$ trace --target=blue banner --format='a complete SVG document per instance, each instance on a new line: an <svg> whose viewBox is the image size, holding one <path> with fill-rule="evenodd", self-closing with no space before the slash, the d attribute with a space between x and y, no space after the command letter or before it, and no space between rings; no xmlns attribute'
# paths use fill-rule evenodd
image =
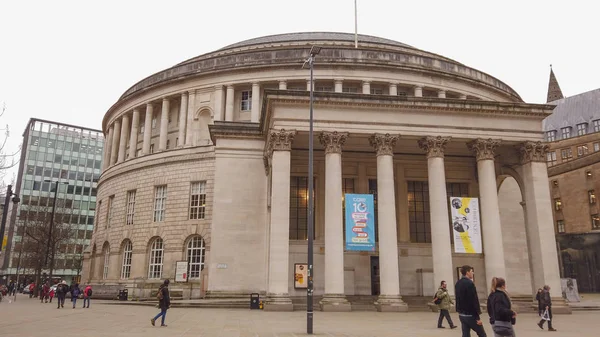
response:
<svg viewBox="0 0 600 337"><path fill-rule="evenodd" d="M375 227L374 200L372 194L345 194L345 208L346 250L353 251L375 251Z"/></svg>

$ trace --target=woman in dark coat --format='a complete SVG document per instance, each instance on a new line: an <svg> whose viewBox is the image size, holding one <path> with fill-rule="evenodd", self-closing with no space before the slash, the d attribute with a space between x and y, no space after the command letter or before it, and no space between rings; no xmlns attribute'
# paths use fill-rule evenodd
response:
<svg viewBox="0 0 600 337"><path fill-rule="evenodd" d="M513 327L513 323L516 317L516 312L511 309L511 302L506 290L506 283L504 279L499 277L492 280L491 294L489 295L487 303L487 310L494 333L494 337L505 336L510 336L515 337L515 333Z"/></svg>
<svg viewBox="0 0 600 337"><path fill-rule="evenodd" d="M161 312L151 319L151 324L154 326L157 319L162 316L161 323L162 328L167 326L165 323L166 313L170 306L170 297L168 288L169 282L167 278L159 288L157 293L157 297L159 300L159 307L161 310Z"/></svg>

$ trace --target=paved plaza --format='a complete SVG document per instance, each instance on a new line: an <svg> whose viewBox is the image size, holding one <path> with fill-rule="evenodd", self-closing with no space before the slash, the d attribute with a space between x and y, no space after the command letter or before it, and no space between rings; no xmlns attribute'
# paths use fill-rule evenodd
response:
<svg viewBox="0 0 600 337"><path fill-rule="evenodd" d="M115 305L100 301L93 302L90 309L81 309L81 299L76 309L71 309L71 302L65 302L65 309L57 310L55 304L40 304L38 300L21 295L14 303L0 302L0 336L23 337L35 336L52 337L102 337L167 336L171 337L206 336L224 337L253 336L304 336L306 329L306 312L267 312L256 310L226 309L175 308L168 311L166 328L154 327L150 325L150 318L158 312L156 308L145 306ZM399 313L358 312L342 313L330 313L316 312L314 331L317 336L432 336L461 336L459 329L453 330L436 328L437 314L421 312ZM537 318L536 314L523 314L518 317L517 334L522 337L550 336L570 336L587 337L597 336L599 311L585 311L567 315L559 315L555 317L555 325L559 332L542 331L534 324ZM491 328L486 324L487 335L492 337ZM458 320L457 316L453 313L453 319Z"/></svg>

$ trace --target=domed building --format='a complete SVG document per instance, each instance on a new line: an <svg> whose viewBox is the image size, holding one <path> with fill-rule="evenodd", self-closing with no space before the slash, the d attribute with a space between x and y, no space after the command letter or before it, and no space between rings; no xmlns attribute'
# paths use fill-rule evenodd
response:
<svg viewBox="0 0 600 337"><path fill-rule="evenodd" d="M165 277L172 280L171 290L176 298L246 298L252 292L265 297L265 310L292 310L294 298L306 297L307 218L312 213L315 221L314 293L323 310L350 310L355 297L373 296L379 311L404 311L408 307L402 296L431 296L441 281L456 282L460 265L469 264L475 268L475 283L483 295L492 276L506 277L512 295L530 300L534 290L545 284L560 290L560 284L546 163L546 147L543 143L542 120L552 112L553 106L524 103L515 91L498 79L453 60L388 39L359 35L356 49L353 34L312 32L267 36L240 42L186 61L141 80L125 92L105 114L102 127L106 137L103 172L98 185L97 221L89 250L85 255L83 282L95 284L95 294L115 293L117 289L129 288L129 297L150 297ZM346 209L346 194L362 194L374 198L369 220L374 224L371 249L352 250L346 240L357 227L346 227L355 215ZM308 69L302 67L313 44L322 47L314 63L314 212L308 210L309 91L311 84ZM461 202L448 197L480 200L481 208L461 206Z"/></svg>

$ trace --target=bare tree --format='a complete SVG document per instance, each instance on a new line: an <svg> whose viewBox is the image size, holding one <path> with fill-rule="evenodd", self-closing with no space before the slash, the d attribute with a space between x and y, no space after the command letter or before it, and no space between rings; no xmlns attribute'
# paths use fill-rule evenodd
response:
<svg viewBox="0 0 600 337"><path fill-rule="evenodd" d="M3 181L7 170L17 165L19 161L14 159L19 153L21 148L13 153L7 153L6 144L8 139L10 135L9 125L7 123L4 129L0 129L1 134L0 137L0 181ZM0 117L1 119L6 110L6 106L4 103L0 112Z"/></svg>

